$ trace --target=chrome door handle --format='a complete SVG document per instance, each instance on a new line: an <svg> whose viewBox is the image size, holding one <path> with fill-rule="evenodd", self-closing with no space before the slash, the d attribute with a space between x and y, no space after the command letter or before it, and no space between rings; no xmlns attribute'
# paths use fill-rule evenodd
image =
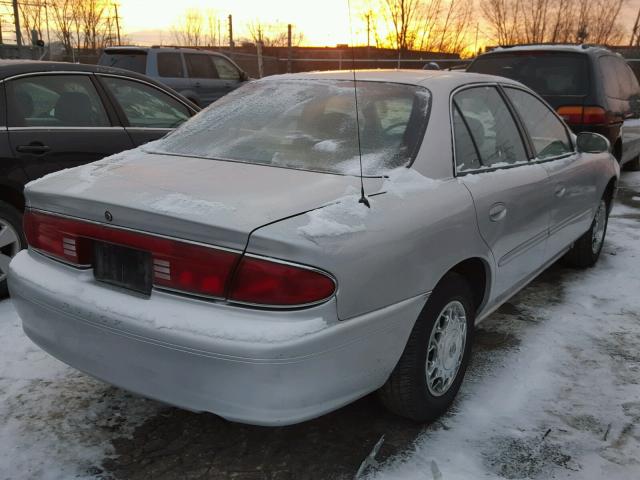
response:
<svg viewBox="0 0 640 480"><path fill-rule="evenodd" d="M555 189L555 193L556 197L561 198L565 195L566 191L566 188L562 185L557 185Z"/></svg>
<svg viewBox="0 0 640 480"><path fill-rule="evenodd" d="M489 217L492 222L497 222L503 220L506 216L507 212L507 208L503 203L499 203L493 205L489 211Z"/></svg>

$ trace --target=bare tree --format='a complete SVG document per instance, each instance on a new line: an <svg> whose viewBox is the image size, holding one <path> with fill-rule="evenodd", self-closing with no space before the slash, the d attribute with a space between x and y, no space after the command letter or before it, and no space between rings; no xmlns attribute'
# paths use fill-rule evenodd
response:
<svg viewBox="0 0 640 480"><path fill-rule="evenodd" d="M76 24L77 0L49 0L50 13L53 18L53 23L55 26L55 31L58 38L63 45L67 54L71 54L76 43L74 33Z"/></svg>
<svg viewBox="0 0 640 480"><path fill-rule="evenodd" d="M288 40L288 29L287 24L281 23L265 23L257 19L250 22L245 26L250 40L254 43L262 42L265 47L280 47L287 46ZM303 40L303 34L292 27L292 46L299 46Z"/></svg>
<svg viewBox="0 0 640 480"><path fill-rule="evenodd" d="M212 9L208 9L206 13L206 25L207 29L206 38L206 44L209 46L217 46L221 45L221 30L220 19L217 12Z"/></svg>
<svg viewBox="0 0 640 480"><path fill-rule="evenodd" d="M418 0L384 0L388 17L393 28L393 41L394 47L400 52L405 51L413 47L417 38L417 21L421 2Z"/></svg>
<svg viewBox="0 0 640 480"><path fill-rule="evenodd" d="M480 4L481 11L492 32L492 37L498 44L503 45L512 44L521 41L519 33L519 25L521 20L522 0L482 0Z"/></svg>
<svg viewBox="0 0 640 480"><path fill-rule="evenodd" d="M619 22L620 13L627 0L481 0L481 13L491 29L491 40L500 44L557 42L610 44L617 43L622 39L623 31Z"/></svg>
<svg viewBox="0 0 640 480"><path fill-rule="evenodd" d="M35 30L39 39L42 39L43 28L46 28L45 11L45 4L43 0L31 0L27 3L21 3L19 6L21 21L22 26L25 32L24 38L31 40L31 32Z"/></svg>
<svg viewBox="0 0 640 480"><path fill-rule="evenodd" d="M186 46L195 46L195 47L203 45L205 40L203 28L204 18L200 10L196 9L187 9L182 17L172 29L175 40L178 44Z"/></svg>

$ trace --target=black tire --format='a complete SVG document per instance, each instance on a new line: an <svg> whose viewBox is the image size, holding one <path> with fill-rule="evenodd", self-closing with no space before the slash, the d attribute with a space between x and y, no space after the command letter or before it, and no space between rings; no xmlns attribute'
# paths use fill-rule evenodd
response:
<svg viewBox="0 0 640 480"><path fill-rule="evenodd" d="M583 269L591 267L597 262L603 247L608 223L609 207L609 203L606 198L603 198L600 203L594 219L589 230L578 239L564 257L564 263L571 267ZM594 233L598 226L598 213L601 208L604 208L604 227L602 231L602 236L597 247L594 247Z"/></svg>
<svg viewBox="0 0 640 480"><path fill-rule="evenodd" d="M629 171L640 171L640 156L639 156L634 159L624 164L624 170Z"/></svg>
<svg viewBox="0 0 640 480"><path fill-rule="evenodd" d="M6 278L6 269L8 265L8 259L12 258L16 254L27 245L22 228L22 213L17 209L4 201L0 201L0 298L5 298L9 295ZM4 235L11 234L12 239L14 235L18 238L16 243L1 244L8 238ZM13 229L12 233L9 229Z"/></svg>
<svg viewBox="0 0 640 480"><path fill-rule="evenodd" d="M429 422L434 420L446 411L452 403L461 385L470 359L475 317L475 310L471 288L461 274L449 273L439 283L433 292L415 324L404 351L389 379L379 391L379 397L388 410L398 415L419 422ZM439 395L434 395L428 386L427 377L427 359L430 337L443 309L453 302L458 302L463 306L466 317L466 337L462 359L456 373L447 390Z"/></svg>

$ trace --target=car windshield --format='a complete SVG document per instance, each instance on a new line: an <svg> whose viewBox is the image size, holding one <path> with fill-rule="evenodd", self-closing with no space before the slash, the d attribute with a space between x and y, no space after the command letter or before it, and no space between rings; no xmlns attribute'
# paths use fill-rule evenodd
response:
<svg viewBox="0 0 640 480"><path fill-rule="evenodd" d="M268 79L250 83L224 97L165 138L147 149L154 152L269 165L289 168L343 174L359 174L358 139L356 125L354 85L352 81L340 80L295 80ZM364 175L375 176L387 170L410 163L417 153L426 126L430 100L429 91L419 86L392 83L357 81L357 92L363 168Z"/></svg>
<svg viewBox="0 0 640 480"><path fill-rule="evenodd" d="M147 56L146 52L140 51L141 52L127 51L111 51L107 52L104 52L100 58L99 64L105 66L121 68L143 74L146 72L146 66Z"/></svg>
<svg viewBox="0 0 640 480"><path fill-rule="evenodd" d="M588 65L586 55L560 52L525 51L517 53L497 53L480 57L472 63L468 71L478 73L497 75L517 80L526 85L541 95L550 96L585 96L588 91Z"/></svg>

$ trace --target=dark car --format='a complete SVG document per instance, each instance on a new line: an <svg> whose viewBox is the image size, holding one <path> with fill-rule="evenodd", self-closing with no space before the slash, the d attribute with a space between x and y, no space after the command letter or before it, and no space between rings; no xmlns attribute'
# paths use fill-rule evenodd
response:
<svg viewBox="0 0 640 480"><path fill-rule="evenodd" d="M600 133L608 138L618 161L629 169L640 170L640 86L635 75L622 56L602 47L583 45L533 45L498 48L475 59L468 68L469 72L484 73L502 76L517 80L527 85L543 97L564 119L575 133L586 131Z"/></svg>
<svg viewBox="0 0 640 480"><path fill-rule="evenodd" d="M0 296L7 296L6 273L10 259L26 245L22 229L22 214L25 204L23 189L25 184L46 174L95 161L112 154L127 150L161 137L196 113L199 109L178 94L144 76L117 69L66 63L4 60L0 62L0 222Z"/></svg>
<svg viewBox="0 0 640 480"><path fill-rule="evenodd" d="M104 50L98 62L101 65L122 68L144 74L172 88L197 105L204 107L238 87L248 80L249 76L231 59L223 54L211 51L188 48L170 47L111 47Z"/></svg>

